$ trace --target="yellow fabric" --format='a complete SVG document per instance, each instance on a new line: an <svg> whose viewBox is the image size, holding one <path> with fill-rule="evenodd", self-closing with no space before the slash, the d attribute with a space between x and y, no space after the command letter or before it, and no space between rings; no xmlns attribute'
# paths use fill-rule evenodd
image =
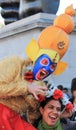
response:
<svg viewBox="0 0 76 130"><path fill-rule="evenodd" d="M59 75L63 73L68 66L69 65L65 62L59 61L61 62L58 62L56 69L53 73L55 75Z"/></svg>
<svg viewBox="0 0 76 130"><path fill-rule="evenodd" d="M47 54L50 58L51 60L57 63L58 63L59 59L60 61L60 56L59 55L55 50L47 49L40 49L40 50L36 58L37 59L40 55L45 54Z"/></svg>
<svg viewBox="0 0 76 130"><path fill-rule="evenodd" d="M31 57L31 60L35 61L36 59L36 57L39 51L39 47L37 42L36 42L33 38L27 46L26 49L26 54L27 54L30 59Z"/></svg>
<svg viewBox="0 0 76 130"><path fill-rule="evenodd" d="M42 54L46 54L52 59L50 60L55 60L53 61L58 62L60 58L59 54L54 50L50 49L39 49L38 43L36 43L36 42L33 38L28 45L26 49L26 52L28 56L31 60L35 62L39 56L41 56ZM35 50L35 51L34 52L34 50Z"/></svg>

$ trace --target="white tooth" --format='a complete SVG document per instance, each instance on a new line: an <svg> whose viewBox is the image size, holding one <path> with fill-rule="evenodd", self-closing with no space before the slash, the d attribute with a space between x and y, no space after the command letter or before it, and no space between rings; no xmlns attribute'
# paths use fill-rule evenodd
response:
<svg viewBox="0 0 76 130"><path fill-rule="evenodd" d="M56 118L55 116L51 116L51 117Z"/></svg>
<svg viewBox="0 0 76 130"><path fill-rule="evenodd" d="M47 74L45 72L42 73Z"/></svg>

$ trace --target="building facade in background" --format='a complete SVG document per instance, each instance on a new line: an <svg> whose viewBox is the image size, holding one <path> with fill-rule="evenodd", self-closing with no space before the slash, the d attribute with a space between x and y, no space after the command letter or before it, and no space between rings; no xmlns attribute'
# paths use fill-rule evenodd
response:
<svg viewBox="0 0 76 130"><path fill-rule="evenodd" d="M40 12L55 14L56 14L57 11L59 6L60 0L0 0L0 5L2 9L1 12L2 17L4 18L5 24L8 24L14 22L18 20L29 16Z"/></svg>

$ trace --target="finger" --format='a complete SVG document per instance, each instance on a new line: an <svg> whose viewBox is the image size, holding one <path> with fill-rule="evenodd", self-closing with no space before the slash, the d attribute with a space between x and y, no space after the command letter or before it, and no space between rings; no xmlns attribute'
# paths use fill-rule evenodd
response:
<svg viewBox="0 0 76 130"><path fill-rule="evenodd" d="M41 90L46 91L49 89L47 88L41 88Z"/></svg>
<svg viewBox="0 0 76 130"><path fill-rule="evenodd" d="M47 91L44 91L39 89L38 91L37 89L37 94L39 94L46 95Z"/></svg>
<svg viewBox="0 0 76 130"><path fill-rule="evenodd" d="M34 98L37 100L38 100L38 96L34 93L33 94Z"/></svg>
<svg viewBox="0 0 76 130"><path fill-rule="evenodd" d="M49 89L45 86L38 86L38 88L43 90L47 90Z"/></svg>
<svg viewBox="0 0 76 130"><path fill-rule="evenodd" d="M48 87L46 86L37 85L33 85L33 87L35 87L43 89L48 89Z"/></svg>

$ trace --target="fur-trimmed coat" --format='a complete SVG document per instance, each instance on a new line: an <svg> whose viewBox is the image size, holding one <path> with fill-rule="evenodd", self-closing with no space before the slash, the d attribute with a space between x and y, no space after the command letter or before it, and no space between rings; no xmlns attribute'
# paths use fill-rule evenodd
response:
<svg viewBox="0 0 76 130"><path fill-rule="evenodd" d="M26 72L26 66L28 66L28 65L30 61L31 60L24 61L26 60L21 59L20 57L12 56L13 57L9 57L0 61L0 103L1 103L7 106L16 112L23 116L24 115L26 115L27 121L31 122L33 125L34 120L38 118L39 116L39 110L38 112L39 106L39 102L35 100L35 98L30 94L29 94L27 90L28 84L29 84L31 83L23 79L24 75L25 70ZM32 82L39 83L39 81L37 82L38 81L34 81ZM40 84L42 84L41 81Z"/></svg>

